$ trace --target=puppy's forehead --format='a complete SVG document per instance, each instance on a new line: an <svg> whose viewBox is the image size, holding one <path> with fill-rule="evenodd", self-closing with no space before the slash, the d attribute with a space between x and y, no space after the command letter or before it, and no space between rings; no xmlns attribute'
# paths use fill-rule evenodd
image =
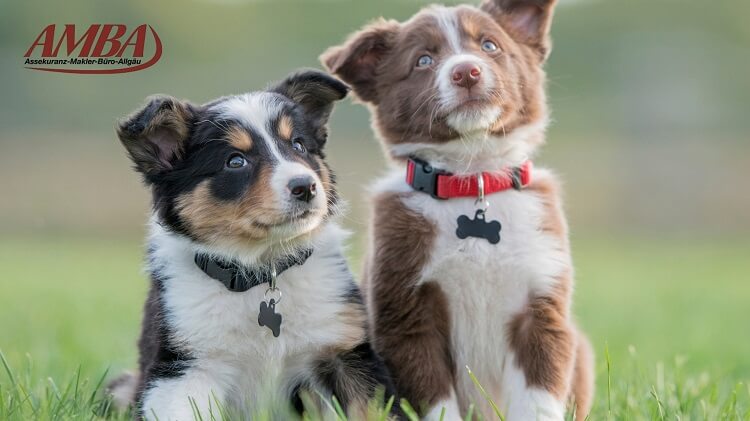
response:
<svg viewBox="0 0 750 421"><path fill-rule="evenodd" d="M438 43L445 48L454 52L462 51L462 46L467 36L471 38L476 37L481 31L491 31L496 29L496 24L486 13L472 6L462 5L451 7L436 5L425 8L403 24L407 39L419 39L423 42L432 43Z"/></svg>
<svg viewBox="0 0 750 421"><path fill-rule="evenodd" d="M427 10L429 14L435 21L443 37L452 51L457 52L461 50L461 35L459 30L460 24L457 9L453 7L436 6Z"/></svg>
<svg viewBox="0 0 750 421"><path fill-rule="evenodd" d="M211 106L210 110L217 113L219 117L225 120L233 120L256 130L263 132L269 127L269 124L279 118L284 109L286 103L280 95L267 92L255 92L246 94L229 97Z"/></svg>
<svg viewBox="0 0 750 421"><path fill-rule="evenodd" d="M410 19L403 23L402 39L407 43L412 42L432 44L437 43L443 44L447 42L445 34L442 29L440 23L440 18L448 8L441 6L431 6L419 12Z"/></svg>

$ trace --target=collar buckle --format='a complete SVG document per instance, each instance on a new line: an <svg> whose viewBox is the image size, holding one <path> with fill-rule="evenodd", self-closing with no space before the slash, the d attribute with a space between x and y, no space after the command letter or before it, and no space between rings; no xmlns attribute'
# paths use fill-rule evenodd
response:
<svg viewBox="0 0 750 421"><path fill-rule="evenodd" d="M445 200L445 198L438 196L438 179L439 175L450 174L446 171L435 168L425 161L414 157L409 157L408 164L409 169L407 177L407 183L414 189L431 195L434 199Z"/></svg>

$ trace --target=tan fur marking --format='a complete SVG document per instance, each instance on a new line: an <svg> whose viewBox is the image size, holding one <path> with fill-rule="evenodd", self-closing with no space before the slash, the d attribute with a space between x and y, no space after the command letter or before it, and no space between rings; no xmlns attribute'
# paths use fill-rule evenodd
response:
<svg viewBox="0 0 750 421"><path fill-rule="evenodd" d="M246 152L252 149L253 141L250 135L244 130L236 126L229 129L227 133L227 137L230 144L235 148Z"/></svg>
<svg viewBox="0 0 750 421"><path fill-rule="evenodd" d="M328 199L327 208L328 206L328 214L333 215L337 213L339 209L337 207L337 194L332 176L331 170L324 160L316 155L314 156L319 168L318 173L322 187L325 192Z"/></svg>
<svg viewBox="0 0 750 421"><path fill-rule="evenodd" d="M192 233L202 240L210 244L220 242L240 243L248 241L261 241L268 237L268 226L278 223L282 216L274 202L274 195L270 186L271 171L267 166L260 170L258 178L253 184L244 197L236 201L225 202L215 199L210 191L208 181L201 182L193 191L178 198L176 208L179 215L188 225Z"/></svg>
<svg viewBox="0 0 750 421"><path fill-rule="evenodd" d="M280 117L278 125L278 133L281 138L285 140L291 140L293 132L293 121L288 115L284 115Z"/></svg>
<svg viewBox="0 0 750 421"><path fill-rule="evenodd" d="M337 319L341 321L344 325L339 333L344 338L339 341L338 346L351 349L365 340L365 328L367 324L367 318L365 309L363 305L353 303L343 307L339 313Z"/></svg>
<svg viewBox="0 0 750 421"><path fill-rule="evenodd" d="M324 187L326 192L330 192L333 185L329 168L325 162L322 158L316 155L314 157L320 169L319 172L319 176Z"/></svg>
<svg viewBox="0 0 750 421"><path fill-rule="evenodd" d="M406 208L398 194L389 194L376 197L373 228L376 234L368 266L379 269L368 273L372 276L368 279L368 299L371 305L374 343L376 349L383 357L390 371L398 374L394 379L397 388L406 399L423 409L427 409L440 400L448 397L454 380L455 370L450 342L450 320L448 303L444 293L437 283L427 282L417 286L420 270L427 263L436 232L435 227L421 216Z"/></svg>

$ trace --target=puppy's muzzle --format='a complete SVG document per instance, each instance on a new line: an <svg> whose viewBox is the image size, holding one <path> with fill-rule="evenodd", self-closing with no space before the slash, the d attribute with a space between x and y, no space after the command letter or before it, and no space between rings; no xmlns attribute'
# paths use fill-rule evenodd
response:
<svg viewBox="0 0 750 421"><path fill-rule="evenodd" d="M316 184L314 180L311 176L299 176L291 179L287 184L287 188L291 197L301 202L308 203L317 195L316 188Z"/></svg>

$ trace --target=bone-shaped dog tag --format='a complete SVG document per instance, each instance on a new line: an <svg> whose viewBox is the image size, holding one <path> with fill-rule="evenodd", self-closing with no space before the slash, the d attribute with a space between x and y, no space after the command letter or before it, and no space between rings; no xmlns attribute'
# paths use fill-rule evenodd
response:
<svg viewBox="0 0 750 421"><path fill-rule="evenodd" d="M465 215L462 215L457 218L457 222L458 226L456 230L456 234L459 239L464 239L468 237L481 238L485 239L492 244L497 244L500 240L501 223L495 220L488 222L485 219L485 211L481 209L476 211L474 219L472 219Z"/></svg>
<svg viewBox="0 0 750 421"><path fill-rule="evenodd" d="M282 315L275 312L275 307L276 303L273 298L267 303L263 300L260 305L260 309L258 317L258 321L259 325L268 327L272 332L274 337L278 337L280 334L280 327L282 320Z"/></svg>

